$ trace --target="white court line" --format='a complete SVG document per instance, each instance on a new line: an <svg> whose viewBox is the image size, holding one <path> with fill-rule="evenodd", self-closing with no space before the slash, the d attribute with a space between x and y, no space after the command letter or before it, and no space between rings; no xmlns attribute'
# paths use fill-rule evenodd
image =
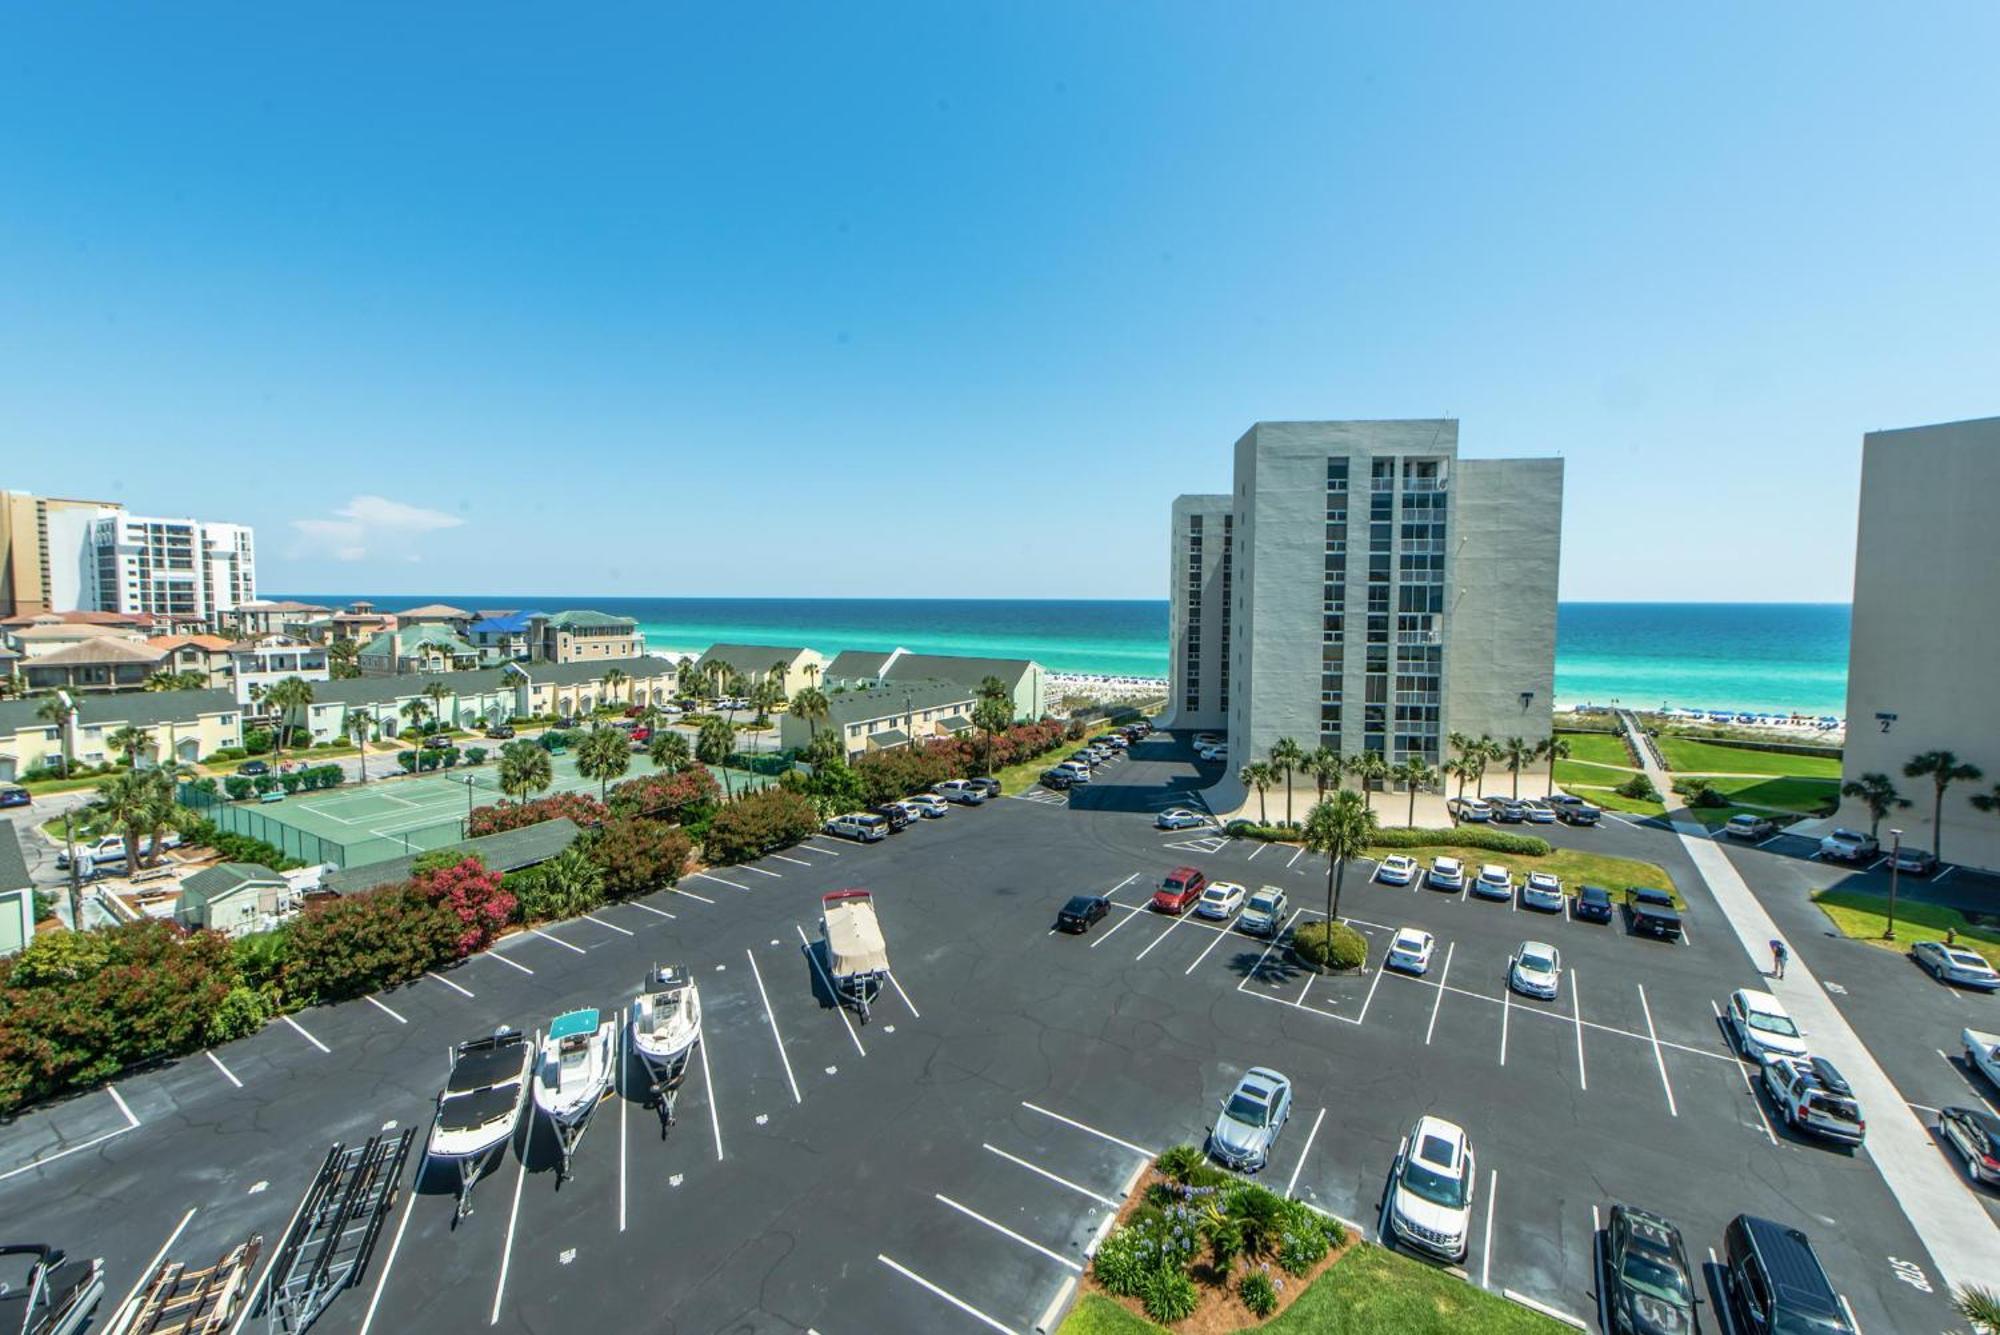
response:
<svg viewBox="0 0 2000 1335"><path fill-rule="evenodd" d="M1445 978L1447 980L1455 943L1448 943L1447 956L1443 966L1431 1016L1427 1028L1425 1042L1427 1046L1431 1043L1442 999L1446 989Z"/></svg>
<svg viewBox="0 0 2000 1335"><path fill-rule="evenodd" d="M549 934L539 929L531 927L527 929L529 933L578 954L587 954L586 948L580 947Z"/></svg>
<svg viewBox="0 0 2000 1335"><path fill-rule="evenodd" d="M741 868L742 870L756 873L772 878L782 878L782 873L773 872L759 867L745 864Z"/></svg>
<svg viewBox="0 0 2000 1335"><path fill-rule="evenodd" d="M498 950L494 949L483 953L480 957L493 959L526 974L532 975L534 971L527 966L517 963Z"/></svg>
<svg viewBox="0 0 2000 1335"><path fill-rule="evenodd" d="M1019 1335L1019 1333L883 1254L878 1254L878 1260L892 1269L1002 1335Z"/></svg>
<svg viewBox="0 0 2000 1335"><path fill-rule="evenodd" d="M775 1013L770 1005L753 952L746 949L746 956L749 960L774 1038L778 1048L796 1104L803 1102L775 1020Z"/></svg>
<svg viewBox="0 0 2000 1335"><path fill-rule="evenodd" d="M699 877L720 883L742 891L748 892L748 886L717 876L705 871L690 873L690 877Z"/></svg>
<svg viewBox="0 0 2000 1335"><path fill-rule="evenodd" d="M1122 1147L1150 1160L1157 1157L1158 1152L1122 1139L1023 1099L1021 1106L1027 1109Z"/></svg>
<svg viewBox="0 0 2000 1335"><path fill-rule="evenodd" d="M1090 1198L1115 1210L1121 1206L1123 1202L1100 1194L1090 1189L1018 1157L991 1144L982 1142L983 1148L1042 1177Z"/></svg>
<svg viewBox="0 0 2000 1335"><path fill-rule="evenodd" d="M1497 1196L1497 1169L1489 1171L1489 1189L1485 1223L1484 1244L1482 1248L1481 1287L1490 1290L1490 1265L1493 1242L1492 1231L1495 1200Z"/></svg>
<svg viewBox="0 0 2000 1335"><path fill-rule="evenodd" d="M191 1207L182 1217L150 1261L138 1272L139 1276L126 1296L114 1309L108 1329L111 1335L118 1335L133 1314L131 1310L136 1302L141 1289L155 1273L169 1250L197 1211L197 1207Z"/></svg>
<svg viewBox="0 0 2000 1335"><path fill-rule="evenodd" d="M910 1000L907 994L892 971L889 971L889 978L896 991L912 1014L913 1018L921 1019L921 1014Z"/></svg>
<svg viewBox="0 0 2000 1335"><path fill-rule="evenodd" d="M1120 928L1142 915L1144 909L1134 906L1113 904L1117 907L1125 910L1129 916L1120 920L1091 942L1089 948L1094 949L1113 934Z"/></svg>
<svg viewBox="0 0 2000 1335"><path fill-rule="evenodd" d="M215 1054L212 1050L205 1050L204 1053L220 1073L233 1085L239 1089L243 1087L243 1083Z"/></svg>
<svg viewBox="0 0 2000 1335"><path fill-rule="evenodd" d="M636 936L635 932L604 920L592 914L586 913L581 916L594 923L629 937Z"/></svg>
<svg viewBox="0 0 2000 1335"><path fill-rule="evenodd" d="M674 919L678 916L634 900L628 902L631 906L665 918ZM714 901L705 901L712 903Z"/></svg>
<svg viewBox="0 0 2000 1335"><path fill-rule="evenodd" d="M1136 962L1143 959L1162 941L1187 920L1192 910L1188 909L1175 916L1168 928L1157 936L1134 958Z"/></svg>
<svg viewBox="0 0 2000 1335"><path fill-rule="evenodd" d="M503 1247L502 1263L499 1270L494 1298L488 1325L498 1325L511 1258L511 1249L514 1238L522 1189L526 1174L525 1155L522 1155L517 1175L517 1181ZM539 1048L539 1032L535 1037L536 1048ZM531 1121L529 1135L533 1135L533 1125Z"/></svg>
<svg viewBox="0 0 2000 1335"><path fill-rule="evenodd" d="M820 962L802 928L795 923L795 929L802 943L802 947L822 981L826 986L834 1004L834 1008L843 1020L843 1024L861 1056L866 1057L866 1051L851 1020L847 1014L847 1007L841 1003L839 994Z"/></svg>
<svg viewBox="0 0 2000 1335"><path fill-rule="evenodd" d="M1014 1231L941 1193L933 1193L936 1200L1020 1244L1042 1254L1078 1274L1082 1274L1082 1266L1047 1247Z"/></svg>
<svg viewBox="0 0 2000 1335"><path fill-rule="evenodd" d="M404 1024L408 1023L407 1019L371 995L364 995L364 999L399 1023Z"/></svg>
<svg viewBox="0 0 2000 1335"><path fill-rule="evenodd" d="M783 854L773 853L770 856L777 860L784 861L799 866L810 867L816 864L804 860L791 857Z"/></svg>
<svg viewBox="0 0 2000 1335"><path fill-rule="evenodd" d="M322 1053L330 1053L330 1049L302 1027L290 1015L280 1015L282 1020Z"/></svg>
<svg viewBox="0 0 2000 1335"><path fill-rule="evenodd" d="M426 974L446 986L468 998L474 998L474 993L457 983L433 971L425 970Z"/></svg>
<svg viewBox="0 0 2000 1335"><path fill-rule="evenodd" d="M1326 1113L1326 1109L1322 1107L1315 1119L1299 1158L1295 1165L1284 1194L1288 1199L1293 1196L1295 1187L1305 1161L1310 1152L1315 1138Z"/></svg>
<svg viewBox="0 0 2000 1335"><path fill-rule="evenodd" d="M724 1155L720 1128L719 1111L708 1056L708 1036L705 1032L698 1041L697 1046L700 1054L704 1078L704 1090L711 1113L712 1126L718 1162L724 1160Z"/></svg>
<svg viewBox="0 0 2000 1335"><path fill-rule="evenodd" d="M1578 987L1576 970L1571 969L1569 979L1575 1025L1580 1087L1586 1092L1588 1088L1583 1045L1583 1025L1580 1012L1580 992Z"/></svg>

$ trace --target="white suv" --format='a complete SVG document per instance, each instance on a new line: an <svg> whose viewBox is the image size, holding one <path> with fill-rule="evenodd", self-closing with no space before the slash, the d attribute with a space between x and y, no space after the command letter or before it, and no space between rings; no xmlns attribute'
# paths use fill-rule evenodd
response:
<svg viewBox="0 0 2000 1335"><path fill-rule="evenodd" d="M850 813L829 820L825 827L826 833L863 842L876 842L885 838L888 832L887 822L881 816L871 813Z"/></svg>
<svg viewBox="0 0 2000 1335"><path fill-rule="evenodd" d="M1467 1255L1471 1213L1476 1181L1476 1162L1464 1129L1439 1117L1424 1116L1415 1123L1403 1143L1393 1170L1388 1220L1392 1235L1419 1250L1455 1263Z"/></svg>

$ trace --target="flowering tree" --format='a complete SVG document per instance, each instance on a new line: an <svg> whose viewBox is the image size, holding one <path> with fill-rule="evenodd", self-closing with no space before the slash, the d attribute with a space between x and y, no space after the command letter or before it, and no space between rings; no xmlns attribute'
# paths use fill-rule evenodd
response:
<svg viewBox="0 0 2000 1335"><path fill-rule="evenodd" d="M565 816L586 829L602 825L608 814L605 805L583 793L560 793L526 802L499 804L477 808L469 815L467 827L468 836L478 836L520 828Z"/></svg>
<svg viewBox="0 0 2000 1335"><path fill-rule="evenodd" d="M412 883L425 898L449 911L462 927L454 944L457 955L461 957L483 949L508 922L515 906L514 896L503 888L501 874L486 867L477 856L466 856L450 865L420 871Z"/></svg>
<svg viewBox="0 0 2000 1335"><path fill-rule="evenodd" d="M674 826L640 817L613 817L590 844L590 857L604 872L604 889L609 898L618 899L647 893L674 885L685 870L693 846L686 834Z"/></svg>

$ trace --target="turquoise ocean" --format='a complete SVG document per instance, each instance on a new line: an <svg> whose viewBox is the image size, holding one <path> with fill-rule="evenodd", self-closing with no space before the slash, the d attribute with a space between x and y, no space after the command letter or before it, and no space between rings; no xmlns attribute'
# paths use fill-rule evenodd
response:
<svg viewBox="0 0 2000 1335"><path fill-rule="evenodd" d="M440 601L467 608L592 608L637 619L653 649L695 652L721 641L806 645L828 654L855 648L1034 658L1056 671L1164 678L1167 672L1167 605L1164 600L804 599L617 598L586 595L547 597L449 595L371 598L386 611ZM1844 714L1849 611L1845 604L1564 603L1560 606L1556 692L1558 705L1616 702L1639 708L1671 706L1830 715ZM350 595L289 595L329 604L351 601Z"/></svg>

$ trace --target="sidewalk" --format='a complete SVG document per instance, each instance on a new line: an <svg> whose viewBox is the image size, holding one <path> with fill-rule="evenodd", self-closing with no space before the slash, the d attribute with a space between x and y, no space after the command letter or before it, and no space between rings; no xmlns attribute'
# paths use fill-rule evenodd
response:
<svg viewBox="0 0 2000 1335"><path fill-rule="evenodd" d="M1766 979L1766 985L1810 1038L1815 1052L1833 1061L1852 1085L1868 1121L1867 1151L1946 1281L1955 1289L1970 1284L1989 1284L2000 1271L2000 1229L1965 1186L1928 1131L1835 1006L1798 950L1786 939L1790 960L1783 979ZM1697 821L1673 818L1686 812L1670 803L1667 817L1751 961L1761 973L1769 967L1771 940L1786 940L1728 858ZM1670 775L1661 768L1629 712L1619 716L1645 765L1645 772L1663 794L1670 794Z"/></svg>

